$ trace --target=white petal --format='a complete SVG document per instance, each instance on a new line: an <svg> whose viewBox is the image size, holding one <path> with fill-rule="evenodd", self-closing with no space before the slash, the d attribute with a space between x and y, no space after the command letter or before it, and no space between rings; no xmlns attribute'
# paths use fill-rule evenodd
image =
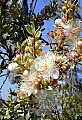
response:
<svg viewBox="0 0 82 120"><path fill-rule="evenodd" d="M52 70L51 68L51 72L50 76L54 79L58 79L59 77L59 70L58 72L57 68L53 68Z"/></svg>
<svg viewBox="0 0 82 120"><path fill-rule="evenodd" d="M68 23L67 25L62 22L59 24L65 29L70 29L70 25Z"/></svg>

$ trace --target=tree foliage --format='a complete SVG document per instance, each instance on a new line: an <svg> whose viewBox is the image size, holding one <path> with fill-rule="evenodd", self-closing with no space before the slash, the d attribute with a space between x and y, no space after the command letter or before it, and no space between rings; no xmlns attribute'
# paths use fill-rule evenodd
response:
<svg viewBox="0 0 82 120"><path fill-rule="evenodd" d="M17 82L18 86L18 91L13 91L10 88L8 100L0 99L0 119L3 120L60 120L80 120L82 117L82 112L81 108L82 104L82 84L77 82L75 73L77 70L77 65L82 59L82 52L81 54L82 46L82 38L79 38L79 34L82 29L78 21L81 21L81 17L79 11L79 4L78 0L70 0L64 1L56 0L58 1L52 0L45 0L46 6L36 15L35 11L37 0L32 0L30 3L30 8L28 8L27 0L23 1L22 5L18 3L18 0L12 0L11 4L8 4L8 0L0 0L0 57L0 73L1 73L0 77L6 76L4 81L3 79L3 84L1 85L0 90L1 90L6 81L9 75L11 77L11 72L14 72L15 76L15 81L11 78L11 83ZM43 39L43 32L45 28L43 29L44 22L51 19L55 19L55 30L47 34L51 41ZM30 80L26 83L26 77L28 78L30 70L32 75L32 79L37 78L34 82L35 87L38 91L42 89L46 90L46 92L48 88L48 93L44 92L37 97L34 93L34 88L32 92L28 89L33 89L33 86L30 86ZM56 56L55 62L55 66L53 69L51 66L53 60L53 56ZM49 52L43 52L43 48L49 45ZM23 92L22 84L26 84L28 88ZM12 61L16 62L12 66L8 66ZM43 73L44 69L52 70L48 72ZM73 45L76 41L78 42L77 47ZM39 63L41 57L44 63ZM52 93L49 92L51 88L53 88ZM6 69L7 73L5 75L4 72ZM48 59L51 61L47 64ZM73 67L74 71L70 72ZM15 69L14 65L18 65ZM42 76L46 76L45 80ZM37 74L37 77L35 73L34 75L35 70ZM46 63L45 67L42 65ZM46 56L50 54L52 56ZM45 75L51 75L48 77ZM61 83L57 83L58 80ZM54 73L55 70L56 76ZM8 68L10 71L9 73ZM44 59L47 58L47 62L46 59ZM49 81L46 80L49 79Z"/></svg>

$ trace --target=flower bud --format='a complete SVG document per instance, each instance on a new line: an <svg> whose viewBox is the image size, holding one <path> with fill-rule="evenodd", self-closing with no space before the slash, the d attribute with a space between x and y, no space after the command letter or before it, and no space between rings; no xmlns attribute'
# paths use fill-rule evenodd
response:
<svg viewBox="0 0 82 120"><path fill-rule="evenodd" d="M23 72L23 76L25 77L29 77L30 73L30 71L26 70Z"/></svg>
<svg viewBox="0 0 82 120"><path fill-rule="evenodd" d="M67 56L63 56L62 59L62 61L67 61L68 60Z"/></svg>
<svg viewBox="0 0 82 120"><path fill-rule="evenodd" d="M69 15L69 17L73 18L74 17L74 13L72 11Z"/></svg>
<svg viewBox="0 0 82 120"><path fill-rule="evenodd" d="M42 80L43 79L41 79L36 80L38 81L39 84Z"/></svg>
<svg viewBox="0 0 82 120"><path fill-rule="evenodd" d="M68 70L68 68L69 68L67 64L64 64L62 67L63 72L64 71Z"/></svg>
<svg viewBox="0 0 82 120"><path fill-rule="evenodd" d="M53 39L54 37L53 31L52 30L49 34Z"/></svg>
<svg viewBox="0 0 82 120"><path fill-rule="evenodd" d="M21 59L21 55L17 54L16 57L17 60Z"/></svg>
<svg viewBox="0 0 82 120"><path fill-rule="evenodd" d="M69 2L67 1L68 0L64 1L64 4L67 4Z"/></svg>
<svg viewBox="0 0 82 120"><path fill-rule="evenodd" d="M67 7L66 9L66 6L63 6L62 9L64 11L66 11Z"/></svg>
<svg viewBox="0 0 82 120"><path fill-rule="evenodd" d="M77 44L78 47L82 48L82 41L78 41Z"/></svg>
<svg viewBox="0 0 82 120"><path fill-rule="evenodd" d="M44 82L48 82L48 79L44 77Z"/></svg>
<svg viewBox="0 0 82 120"><path fill-rule="evenodd" d="M28 45L30 48L32 45L32 43L29 42Z"/></svg>
<svg viewBox="0 0 82 120"><path fill-rule="evenodd" d="M43 76L40 74L37 76L41 79L43 79Z"/></svg>
<svg viewBox="0 0 82 120"><path fill-rule="evenodd" d="M33 59L29 59L29 63L27 63L31 65L33 63Z"/></svg>
<svg viewBox="0 0 82 120"><path fill-rule="evenodd" d="M45 6L45 9L48 10L51 8L49 6Z"/></svg>
<svg viewBox="0 0 82 120"><path fill-rule="evenodd" d="M62 17L62 22L65 22L66 20L66 18L64 17Z"/></svg>
<svg viewBox="0 0 82 120"><path fill-rule="evenodd" d="M24 56L26 58L29 56L27 55L29 54L25 53Z"/></svg>
<svg viewBox="0 0 82 120"><path fill-rule="evenodd" d="M18 68L18 64L16 63L10 63L8 67L8 70L13 73L16 73L18 70L17 66Z"/></svg>
<svg viewBox="0 0 82 120"><path fill-rule="evenodd" d="M14 61L17 62L19 60L16 58L14 58Z"/></svg>
<svg viewBox="0 0 82 120"><path fill-rule="evenodd" d="M42 9L40 13L43 15L47 14L46 13L46 10L44 9Z"/></svg>
<svg viewBox="0 0 82 120"><path fill-rule="evenodd" d="M61 61L62 63L62 56L57 56L56 58L56 62L60 63Z"/></svg>
<svg viewBox="0 0 82 120"><path fill-rule="evenodd" d="M27 68L28 68L28 64L25 64L24 67Z"/></svg>
<svg viewBox="0 0 82 120"><path fill-rule="evenodd" d="M35 43L35 48L37 49L39 46L38 42Z"/></svg>
<svg viewBox="0 0 82 120"><path fill-rule="evenodd" d="M36 80L34 83L35 86L39 85L39 84Z"/></svg>
<svg viewBox="0 0 82 120"><path fill-rule="evenodd" d="M75 10L73 9L75 9L75 5L71 5L71 9Z"/></svg>
<svg viewBox="0 0 82 120"><path fill-rule="evenodd" d="M70 54L71 58L75 58L78 57L78 53L75 51L71 51Z"/></svg>
<svg viewBox="0 0 82 120"><path fill-rule="evenodd" d="M46 82L44 82L43 85L46 86L49 84Z"/></svg>
<svg viewBox="0 0 82 120"><path fill-rule="evenodd" d="M28 52L29 51L29 47L27 45L25 48L25 52Z"/></svg>
<svg viewBox="0 0 82 120"><path fill-rule="evenodd" d="M66 49L63 49L63 53L65 54L69 52L68 48L64 48Z"/></svg>
<svg viewBox="0 0 82 120"><path fill-rule="evenodd" d="M33 43L35 38L33 37L31 37L31 42Z"/></svg>
<svg viewBox="0 0 82 120"><path fill-rule="evenodd" d="M38 54L40 54L42 51L42 49L39 49L35 52Z"/></svg>
<svg viewBox="0 0 82 120"><path fill-rule="evenodd" d="M62 19L58 18L60 19L56 19L55 22L56 25L60 25L60 24L62 21Z"/></svg>

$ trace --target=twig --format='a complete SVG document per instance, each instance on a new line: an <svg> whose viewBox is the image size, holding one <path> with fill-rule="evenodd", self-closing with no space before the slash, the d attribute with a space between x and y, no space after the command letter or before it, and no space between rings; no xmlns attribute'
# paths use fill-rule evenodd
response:
<svg viewBox="0 0 82 120"><path fill-rule="evenodd" d="M33 12L33 7L32 9L34 0L31 0L30 5L30 13Z"/></svg>
<svg viewBox="0 0 82 120"><path fill-rule="evenodd" d="M3 82L0 88L0 90L1 90L6 81L8 76L9 76L9 71L7 71L7 74L5 80L3 80Z"/></svg>
<svg viewBox="0 0 82 120"><path fill-rule="evenodd" d="M33 13L34 11L36 6L37 0L36 0L34 4Z"/></svg>
<svg viewBox="0 0 82 120"><path fill-rule="evenodd" d="M1 77L6 75L8 74L4 74L0 76Z"/></svg>

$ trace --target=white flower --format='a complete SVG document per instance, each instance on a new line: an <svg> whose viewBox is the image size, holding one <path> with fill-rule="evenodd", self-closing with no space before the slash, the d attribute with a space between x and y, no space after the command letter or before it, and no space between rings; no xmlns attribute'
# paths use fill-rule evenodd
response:
<svg viewBox="0 0 82 120"><path fill-rule="evenodd" d="M76 45L77 47L77 43L79 40L80 39L76 37L68 40L67 40L65 44L68 45L68 48L71 52L71 50L75 50Z"/></svg>
<svg viewBox="0 0 82 120"><path fill-rule="evenodd" d="M36 73L41 74L44 80L46 78L49 83L50 81L50 76L54 79L58 79L59 77L59 72L55 65L56 58L56 54L53 53L48 51L48 52L45 53L44 51L39 57L34 60L34 64L31 66L30 71L32 75L36 70Z"/></svg>
<svg viewBox="0 0 82 120"><path fill-rule="evenodd" d="M29 77L22 76L22 81L26 82L31 81L34 83L34 82L37 78L38 73L36 72L35 72L31 74L30 73Z"/></svg>
<svg viewBox="0 0 82 120"><path fill-rule="evenodd" d="M18 70L17 66L18 68L18 64L16 63L10 63L8 67L8 70L13 73L16 73Z"/></svg>
<svg viewBox="0 0 82 120"><path fill-rule="evenodd" d="M35 59L33 66L32 64L30 71L31 69L31 73L33 73L35 71L41 72L51 69L54 65L55 59L56 57L54 53L48 51L47 53L42 53L39 57Z"/></svg>
<svg viewBox="0 0 82 120"><path fill-rule="evenodd" d="M60 24L62 21L63 20L59 18L55 20L55 24L57 25L61 25Z"/></svg>
<svg viewBox="0 0 82 120"><path fill-rule="evenodd" d="M23 75L22 81L24 81L19 84L21 84L19 88L20 90L27 93L29 97L31 94L36 94L37 92L36 88L35 87L34 82L38 80L36 72L34 73L29 75L29 77L24 77Z"/></svg>
<svg viewBox="0 0 82 120"><path fill-rule="evenodd" d="M68 24L66 24L62 22L60 23L61 27L63 27L65 29L70 29L71 26Z"/></svg>
<svg viewBox="0 0 82 120"><path fill-rule="evenodd" d="M52 68L48 70L44 70L46 71L40 73L43 77L44 80L46 78L49 84L51 79L49 78L52 77L54 79L58 79L59 77L59 70L55 67Z"/></svg>
<svg viewBox="0 0 82 120"><path fill-rule="evenodd" d="M65 29L70 29L70 25L68 24L63 23L62 20L63 19L58 18L60 19L56 19L55 22L55 24L64 28Z"/></svg>
<svg viewBox="0 0 82 120"><path fill-rule="evenodd" d="M29 82L25 82L21 84L20 89L22 91L27 93L29 97L32 93L34 93L35 90L34 85L32 81L27 81Z"/></svg>
<svg viewBox="0 0 82 120"><path fill-rule="evenodd" d="M27 92L27 84L25 82L21 84L20 89L21 91L26 92Z"/></svg>

